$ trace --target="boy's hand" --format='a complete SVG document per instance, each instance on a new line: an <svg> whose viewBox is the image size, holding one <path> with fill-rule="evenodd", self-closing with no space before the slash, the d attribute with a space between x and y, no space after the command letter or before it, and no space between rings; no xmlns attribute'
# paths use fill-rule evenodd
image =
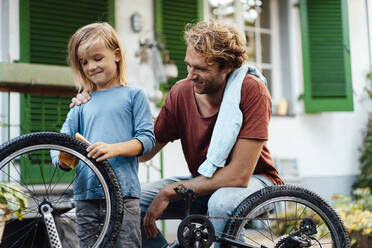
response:
<svg viewBox="0 0 372 248"><path fill-rule="evenodd" d="M90 99L90 94L88 92L84 91L83 92L76 95L76 97L73 97L71 101L72 101L70 105L68 106L71 108L75 106L75 105L78 106L82 104L83 102L84 104L87 103Z"/></svg>
<svg viewBox="0 0 372 248"><path fill-rule="evenodd" d="M87 148L88 155L87 156L94 159L98 162L100 162L106 159L111 158L118 156L119 153L117 144L109 144L102 142L97 142Z"/></svg>
<svg viewBox="0 0 372 248"><path fill-rule="evenodd" d="M61 161L59 161L59 167L64 170L67 171L73 169Z"/></svg>

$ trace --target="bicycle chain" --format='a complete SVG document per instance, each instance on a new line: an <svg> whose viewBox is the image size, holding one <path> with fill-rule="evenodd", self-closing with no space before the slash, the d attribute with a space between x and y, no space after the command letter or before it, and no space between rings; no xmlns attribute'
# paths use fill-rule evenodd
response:
<svg viewBox="0 0 372 248"><path fill-rule="evenodd" d="M211 216L205 216L206 218L211 219L216 219L233 220L249 220L247 221L256 220L261 220L274 221L278 220L295 221L300 219L298 218L259 218L241 217L229 217Z"/></svg>

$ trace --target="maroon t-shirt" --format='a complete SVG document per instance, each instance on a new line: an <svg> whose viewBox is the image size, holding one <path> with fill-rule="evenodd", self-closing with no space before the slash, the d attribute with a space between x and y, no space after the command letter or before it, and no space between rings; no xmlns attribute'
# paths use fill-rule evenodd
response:
<svg viewBox="0 0 372 248"><path fill-rule="evenodd" d="M205 161L213 130L217 117L218 113L213 116L205 118L200 115L193 92L193 85L192 81L186 80L181 80L172 87L155 122L155 136L157 141L165 143L179 139L181 139L182 148L191 174L195 176L199 175L197 171L200 165ZM243 114L243 123L238 138L243 138L259 140L268 140L268 126L271 114L271 99L268 91L264 84L252 75L247 74L242 85L242 90L240 108ZM282 180L279 178L277 170L275 168L269 151L265 145L262 151L253 174L260 174L265 176L272 180L275 184L283 184Z"/></svg>

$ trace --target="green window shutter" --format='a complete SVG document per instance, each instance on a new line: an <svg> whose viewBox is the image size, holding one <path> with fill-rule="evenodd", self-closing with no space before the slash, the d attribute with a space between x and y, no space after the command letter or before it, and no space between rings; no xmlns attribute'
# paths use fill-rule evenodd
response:
<svg viewBox="0 0 372 248"><path fill-rule="evenodd" d="M99 21L106 21L114 26L114 0L24 0L20 0L20 14L21 48L21 62L27 62L45 64L66 65L67 47L68 41L72 34L79 28L87 24Z"/></svg>
<svg viewBox="0 0 372 248"><path fill-rule="evenodd" d="M353 111L353 104L349 41L347 6L347 0L301 0L300 2L302 37L303 55L305 111L309 113L328 111Z"/></svg>
<svg viewBox="0 0 372 248"><path fill-rule="evenodd" d="M69 110L69 105L71 102L71 97L53 96L48 96L29 94L22 94L21 100L21 104L23 108L21 116L21 133L24 134L32 132L43 131L50 131L59 132L66 117Z"/></svg>
<svg viewBox="0 0 372 248"><path fill-rule="evenodd" d="M21 119L21 133L23 134L40 131L52 131L59 132L69 110L69 104L71 101L71 97L53 96L47 96L28 94L21 94L21 101L22 108ZM54 171L52 167L47 165L51 165L50 153L43 151L42 151L32 153L32 165L29 160L25 159L21 161L21 174L23 183L36 184L49 182L52 175L54 180L58 180L60 182L67 182L71 181L72 173L65 173L61 170ZM28 180L33 177L33 182ZM34 175L43 176L38 178Z"/></svg>
<svg viewBox="0 0 372 248"><path fill-rule="evenodd" d="M166 48L169 52L170 59L174 61L178 69L178 77L175 79L171 79L167 82L172 86L177 81L186 77L187 75L187 69L184 61L186 50L186 46L183 36L186 23L193 23L202 19L202 0L158 0L154 1L155 7L155 28L160 42L164 42Z"/></svg>

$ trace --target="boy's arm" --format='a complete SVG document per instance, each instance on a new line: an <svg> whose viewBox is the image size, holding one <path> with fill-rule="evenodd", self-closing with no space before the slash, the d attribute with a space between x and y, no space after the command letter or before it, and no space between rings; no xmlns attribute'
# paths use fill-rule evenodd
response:
<svg viewBox="0 0 372 248"><path fill-rule="evenodd" d="M116 143L112 144L108 144L103 142L98 142L91 145L87 148L88 154L87 156L92 158L99 162L109 158L111 158L119 156L137 156L141 154L143 150L143 146L141 142L140 141L136 139L132 139L132 140L125 142Z"/></svg>
<svg viewBox="0 0 372 248"><path fill-rule="evenodd" d="M129 141L112 144L108 144L103 142L98 142L88 147L88 157L92 157L94 159L99 162L109 158L120 156L126 156L130 157L137 156L148 153L154 146L155 140L153 129L153 124L151 112L149 104L143 91L139 89L133 97L133 114L134 138Z"/></svg>
<svg viewBox="0 0 372 248"><path fill-rule="evenodd" d="M142 155L147 153L151 151L154 146L155 142L154 127L152 115L151 111L150 106L144 92L141 90L135 92L132 99L133 103L133 117L134 135L134 139L137 139L142 145L142 149L140 153L135 155Z"/></svg>

